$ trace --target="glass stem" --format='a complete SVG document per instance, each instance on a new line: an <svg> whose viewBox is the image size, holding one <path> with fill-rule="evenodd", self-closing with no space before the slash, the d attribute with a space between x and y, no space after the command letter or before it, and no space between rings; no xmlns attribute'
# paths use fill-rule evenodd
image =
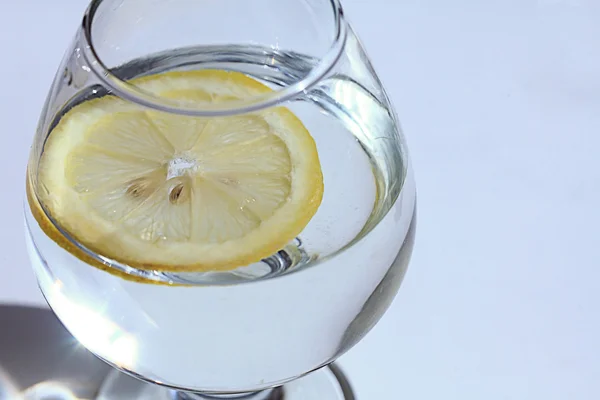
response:
<svg viewBox="0 0 600 400"><path fill-rule="evenodd" d="M178 392L174 396L173 400L283 400L283 389L279 388L275 388L273 389L252 393L229 395L214 395L190 393Z"/></svg>

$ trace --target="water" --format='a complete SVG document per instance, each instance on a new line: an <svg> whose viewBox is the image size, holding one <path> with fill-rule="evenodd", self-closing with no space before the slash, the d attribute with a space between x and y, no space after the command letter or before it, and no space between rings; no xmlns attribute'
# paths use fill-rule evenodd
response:
<svg viewBox="0 0 600 400"><path fill-rule="evenodd" d="M90 266L64 250L46 236L26 206L29 251L41 289L56 314L81 343L102 358L121 368L150 380L173 386L199 390L253 390L284 382L330 361L361 338L388 306L402 279L412 247L414 189L394 120L387 108L386 100L370 94L363 85L341 74L331 76L302 98L286 104L303 122L316 141L324 177L324 197L318 212L299 236L282 251L260 262L231 272L175 274L139 271L120 265L113 266L155 281L192 284L186 287L144 284L128 281ZM243 72L277 89L304 78L316 60L296 54L276 52L263 48L229 47L185 49L135 61L114 71L124 79L176 69L219 68ZM82 90L62 107L62 114L75 104L107 94L101 87L93 86ZM69 82L77 81L69 71Z"/></svg>

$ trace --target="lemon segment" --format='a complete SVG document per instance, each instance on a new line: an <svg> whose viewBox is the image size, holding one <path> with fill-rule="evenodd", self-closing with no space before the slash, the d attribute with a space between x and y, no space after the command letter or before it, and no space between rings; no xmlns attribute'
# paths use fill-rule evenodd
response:
<svg viewBox="0 0 600 400"><path fill-rule="evenodd" d="M79 104L65 114L47 138L40 162L36 190L39 200L53 219L76 240L93 252L137 268L164 271L213 271L233 269L256 262L280 250L304 229L319 207L323 193L323 179L315 142L299 119L287 109L279 107L243 115L224 117L189 117L145 109L112 96L106 96ZM199 71L163 73L130 81L142 89L173 100L196 104L242 99L269 91L267 87L241 73L205 70Z"/></svg>

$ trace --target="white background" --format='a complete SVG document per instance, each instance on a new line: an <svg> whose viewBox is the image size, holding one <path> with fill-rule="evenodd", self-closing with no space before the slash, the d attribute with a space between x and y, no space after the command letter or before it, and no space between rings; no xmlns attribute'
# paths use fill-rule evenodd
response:
<svg viewBox="0 0 600 400"><path fill-rule="evenodd" d="M361 400L596 399L600 398L600 107L600 0L345 0L345 8L368 51L397 108L411 148L419 191L419 219L416 250L403 287L386 316L367 338L341 359ZM27 153L41 107L56 68L85 7L86 0L4 0L0 2L0 167L2 176L0 246L0 301L43 305L29 267L24 246L21 207Z"/></svg>

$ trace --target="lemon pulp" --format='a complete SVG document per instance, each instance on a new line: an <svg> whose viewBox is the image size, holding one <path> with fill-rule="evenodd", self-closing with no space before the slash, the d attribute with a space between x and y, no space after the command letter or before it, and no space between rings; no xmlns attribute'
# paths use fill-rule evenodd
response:
<svg viewBox="0 0 600 400"><path fill-rule="evenodd" d="M315 142L299 119L287 109L279 107L243 115L224 117L189 117L145 109L110 95L78 105L65 114L46 140L38 170L36 194L54 221L80 243L93 252L137 268L164 271L208 271L229 270L256 262L280 250L304 229L319 207L323 192L323 180ZM241 99L269 91L267 87L240 73L211 70L162 73L130 81L140 88L166 98L198 104Z"/></svg>

